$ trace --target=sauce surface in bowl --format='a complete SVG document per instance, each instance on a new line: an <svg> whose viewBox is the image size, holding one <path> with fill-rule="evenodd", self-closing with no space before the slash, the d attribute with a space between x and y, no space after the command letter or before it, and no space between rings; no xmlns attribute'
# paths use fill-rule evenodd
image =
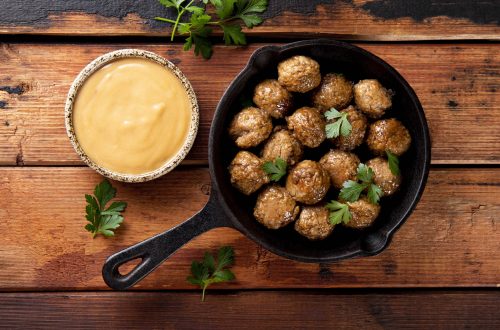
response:
<svg viewBox="0 0 500 330"><path fill-rule="evenodd" d="M180 151L188 135L192 111L190 99L181 81L167 68L155 62L141 58L122 58L109 63L90 75L78 91L73 110L73 124L76 136L81 147L90 159L103 168L122 174L138 174L147 173L160 168Z"/></svg>

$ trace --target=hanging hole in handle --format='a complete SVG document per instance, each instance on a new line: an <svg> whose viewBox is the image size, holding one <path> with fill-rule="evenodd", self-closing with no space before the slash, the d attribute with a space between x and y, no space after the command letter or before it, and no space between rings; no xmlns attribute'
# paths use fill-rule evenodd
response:
<svg viewBox="0 0 500 330"><path fill-rule="evenodd" d="M118 273L122 276L124 276L130 273L134 270L143 262L144 258L145 257L139 257L132 259L129 261L118 266Z"/></svg>

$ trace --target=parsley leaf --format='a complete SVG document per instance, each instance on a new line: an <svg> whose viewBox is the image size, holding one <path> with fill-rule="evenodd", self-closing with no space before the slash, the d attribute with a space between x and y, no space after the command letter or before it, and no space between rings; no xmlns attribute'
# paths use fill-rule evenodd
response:
<svg viewBox="0 0 500 330"><path fill-rule="evenodd" d="M229 281L235 279L234 274L227 268L232 266L234 262L234 251L232 247L228 246L225 246L220 248L217 254L217 263L215 260L214 256L208 252L206 252L202 262L197 261L193 261L191 267L191 275L186 278L189 283L200 286L202 289L202 301L205 301L205 292L208 286L213 283L217 283Z"/></svg>
<svg viewBox="0 0 500 330"><path fill-rule="evenodd" d="M391 152L388 150L386 150L386 153L388 160L389 167L393 175L398 175L400 174L399 163L399 158Z"/></svg>
<svg viewBox="0 0 500 330"><path fill-rule="evenodd" d="M341 223L342 221L346 224L351 220L352 216L349 210L348 205L334 200L333 200L325 206L330 211L329 220L332 225L336 225Z"/></svg>
<svg viewBox="0 0 500 330"><path fill-rule="evenodd" d="M355 181L351 180L350 180L343 182L343 187L340 192L339 197L343 200L350 202L354 202L358 200L360 196L361 193L367 188L367 184L365 183L359 183Z"/></svg>
<svg viewBox="0 0 500 330"><path fill-rule="evenodd" d="M168 8L174 8L177 12L177 18L174 20L162 17L155 17L156 20L172 24L171 42L176 35L182 35L186 37L183 49L186 51L192 49L194 44L194 51L195 55L201 54L205 59L209 59L213 52L210 37L212 31L211 27L215 26L221 28L223 32L223 39L226 45L246 45L246 39L240 23L233 24L236 21L242 21L247 28L251 28L262 23L262 18L258 15L268 9L268 0L204 0L198 5L193 5L193 0L189 1L185 0L157 0L163 5ZM212 7L215 15L217 19L212 21L212 16L207 14L207 7ZM182 19L186 13L191 15L188 21Z"/></svg>
<svg viewBox="0 0 500 330"><path fill-rule="evenodd" d="M357 175L358 179L365 183L370 183L373 179L374 173L372 169L366 165L362 163L361 162L358 166L357 171Z"/></svg>
<svg viewBox="0 0 500 330"><path fill-rule="evenodd" d="M364 164L360 163L357 169L357 177L358 181L348 180L343 183L343 187L340 191L339 197L343 200L350 202L354 202L358 200L360 196L363 191L367 190L367 196L369 201L374 204L378 204L379 200L382 195L382 191L380 187L373 183L374 176L374 172L371 168Z"/></svg>
<svg viewBox="0 0 500 330"><path fill-rule="evenodd" d="M352 126L347 118L348 114L346 113L341 113L334 108L332 108L328 111L326 111L324 115L327 120L331 120L338 119L332 123L326 124L325 130L327 138L336 138L340 135L345 136L349 136L352 130Z"/></svg>
<svg viewBox="0 0 500 330"><path fill-rule="evenodd" d="M94 238L97 234L101 234L107 237L114 236L113 230L118 228L124 219L120 212L125 210L127 203L123 202L113 202L107 209L106 206L109 201L116 196L116 189L112 187L108 180L104 180L94 188L94 196L86 194L85 197L87 203L86 208L86 218L89 222L85 227L86 230L92 233Z"/></svg>
<svg viewBox="0 0 500 330"><path fill-rule="evenodd" d="M267 162L262 165L262 169L267 173L272 181L277 182L286 174L287 170L287 163L282 158L278 157L273 161L275 162L269 161Z"/></svg>
<svg viewBox="0 0 500 330"><path fill-rule="evenodd" d="M378 204L379 201L381 196L382 196L382 191L380 187L372 183L368 186L368 190L367 195L369 201L373 204Z"/></svg>

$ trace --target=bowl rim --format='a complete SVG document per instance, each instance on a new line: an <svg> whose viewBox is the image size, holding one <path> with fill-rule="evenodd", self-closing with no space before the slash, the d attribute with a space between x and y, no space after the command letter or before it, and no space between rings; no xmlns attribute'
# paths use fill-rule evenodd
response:
<svg viewBox="0 0 500 330"><path fill-rule="evenodd" d="M199 107L194 89L189 81L182 71L174 64L160 55L149 51L138 49L120 49L103 54L92 61L81 70L72 83L68 92L65 105L65 122L66 132L69 138L71 144L84 163L100 174L111 179L123 182L136 183L149 181L157 178L173 170L184 159L191 149L193 145L197 135L199 124ZM73 113L74 103L81 87L91 75L106 65L114 61L123 58L142 58L159 64L171 72L179 79L188 95L191 106L191 117L188 133L179 151L169 160L160 167L152 171L138 174L132 174L122 173L110 170L96 163L88 156L79 143L73 125Z"/></svg>

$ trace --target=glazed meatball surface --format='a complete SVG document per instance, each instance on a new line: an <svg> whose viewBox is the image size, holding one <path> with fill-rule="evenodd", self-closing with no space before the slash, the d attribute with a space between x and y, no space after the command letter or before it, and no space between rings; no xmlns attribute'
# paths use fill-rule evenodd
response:
<svg viewBox="0 0 500 330"><path fill-rule="evenodd" d="M258 190L263 185L269 183L269 178L262 168L263 162L260 158L250 152L240 150L230 164L229 171L232 185L245 194L249 195Z"/></svg>
<svg viewBox="0 0 500 330"><path fill-rule="evenodd" d="M295 223L294 227L297 232L302 235L311 240L320 240L324 239L330 235L334 229L334 225L331 225L329 221L329 212L324 206L320 205L321 206L305 206L303 207L298 219Z"/></svg>
<svg viewBox="0 0 500 330"><path fill-rule="evenodd" d="M351 132L348 136L344 136L340 135L336 138L333 139L333 143L341 150L349 151L354 149L363 143L367 127L367 121L366 117L353 106L349 106L349 107L339 112L348 114L347 118L352 127Z"/></svg>
<svg viewBox="0 0 500 330"><path fill-rule="evenodd" d="M254 209L254 216L258 222L270 229L278 229L294 221L300 210L299 206L297 206L295 201L286 189L277 185L272 185L265 188L258 196L255 208Z"/></svg>
<svg viewBox="0 0 500 330"><path fill-rule="evenodd" d="M313 105L323 112L333 107L339 110L345 108L351 101L353 97L353 84L341 74L329 73L323 77L320 85L314 92L312 99Z"/></svg>
<svg viewBox="0 0 500 330"><path fill-rule="evenodd" d="M354 202L348 202L346 203L352 216L351 220L346 224L343 225L352 228L361 229L370 226L376 219L380 212L380 205L373 204L369 202L366 196L364 196Z"/></svg>
<svg viewBox="0 0 500 330"><path fill-rule="evenodd" d="M306 146L312 148L318 147L326 138L325 127L326 123L323 115L319 111L318 109L310 107L302 107L297 110L290 116L286 118L288 128L301 143Z"/></svg>
<svg viewBox="0 0 500 330"><path fill-rule="evenodd" d="M393 118L390 119L380 120L372 124L369 129L367 139L367 145L372 152L377 155L384 155L386 150L389 151L397 156L401 156L403 154L409 149L411 142L411 137L405 126L399 121Z"/></svg>
<svg viewBox="0 0 500 330"><path fill-rule="evenodd" d="M287 130L279 130L272 134L268 141L265 144L262 151L262 157L264 161L274 161L278 157L286 161L288 165L295 165L301 158L303 154L303 148L300 142Z"/></svg>
<svg viewBox="0 0 500 330"><path fill-rule="evenodd" d="M374 119L379 118L384 114L386 110L392 106L391 93L381 85L379 81L375 79L366 79L358 82L354 87L354 97L356 105L361 112L365 113L369 117Z"/></svg>
<svg viewBox="0 0 500 330"><path fill-rule="evenodd" d="M261 109L265 111L274 118L283 118L292 107L292 96L285 88L281 86L277 80L271 79L263 81L256 86L254 90L253 102Z"/></svg>
<svg viewBox="0 0 500 330"><path fill-rule="evenodd" d="M322 166L329 174L332 186L338 189L342 188L344 182L348 180L356 180L357 174L357 168L360 162L359 158L355 154L348 152L340 150L331 150L321 158L319 162Z"/></svg>
<svg viewBox="0 0 500 330"><path fill-rule="evenodd" d="M319 163L309 160L304 160L296 165L289 173L286 180L286 188L295 200L309 205L314 204L322 200L328 191L330 184L330 178L327 172Z"/></svg>
<svg viewBox="0 0 500 330"><path fill-rule="evenodd" d="M385 196L391 195L397 191L401 183L401 175L394 175L389 168L389 164L387 160L381 157L377 157L368 161L366 164L368 166L373 170L374 174L374 183L380 187L382 191Z"/></svg>
<svg viewBox="0 0 500 330"><path fill-rule="evenodd" d="M271 119L267 113L258 108L252 107L248 107L239 112L233 119L229 128L229 133L231 137L235 142L237 146L244 149L257 146L266 139L268 138L273 128Z"/></svg>
<svg viewBox="0 0 500 330"><path fill-rule="evenodd" d="M320 65L314 60L305 56L295 56L283 61L278 64L278 82L289 91L294 92L305 93L317 87L321 83Z"/></svg>

